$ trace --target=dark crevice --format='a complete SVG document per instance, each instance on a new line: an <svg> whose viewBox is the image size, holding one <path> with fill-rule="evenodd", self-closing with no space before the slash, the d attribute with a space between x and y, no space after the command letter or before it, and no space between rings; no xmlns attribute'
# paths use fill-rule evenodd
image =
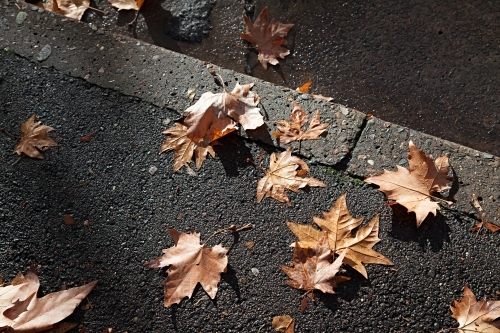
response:
<svg viewBox="0 0 500 333"><path fill-rule="evenodd" d="M354 138L354 142L353 146L347 154L337 163L333 166L337 170L346 172L348 168L350 162L353 156L352 153L355 149L356 148L360 138L366 127L368 121L367 117L364 117L361 125L358 132Z"/></svg>

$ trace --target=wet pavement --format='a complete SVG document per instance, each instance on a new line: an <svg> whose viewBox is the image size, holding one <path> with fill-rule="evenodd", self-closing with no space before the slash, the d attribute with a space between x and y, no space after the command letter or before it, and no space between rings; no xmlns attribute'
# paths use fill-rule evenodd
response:
<svg viewBox="0 0 500 333"><path fill-rule="evenodd" d="M103 29L124 34L204 60L242 73L250 71L256 77L278 84L295 88L311 78L313 82L312 92L334 97L335 101L392 122L493 154L500 155L500 121L497 116L500 108L499 85L500 1L464 1L456 0L438 4L430 0L397 2L354 1L344 2L322 0L272 1L225 0L213 1L184 1L181 6L176 1L147 0L144 5L135 28L126 24L133 20L135 13L108 9L110 15L106 16L88 10L83 20ZM287 39L291 54L277 66L264 70L256 60L256 53L247 51L245 42L238 35L244 31L243 14L259 13L265 5L270 6L270 17L295 25ZM95 7L108 8L106 0L96 0Z"/></svg>

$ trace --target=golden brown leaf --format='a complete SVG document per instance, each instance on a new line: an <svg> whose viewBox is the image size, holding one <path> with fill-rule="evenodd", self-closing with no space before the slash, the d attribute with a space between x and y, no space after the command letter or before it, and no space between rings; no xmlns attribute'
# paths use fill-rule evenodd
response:
<svg viewBox="0 0 500 333"><path fill-rule="evenodd" d="M215 157L215 152L213 148L214 142L207 144L203 142L196 144L187 137L187 127L177 122L173 127L169 128L162 132L164 134L169 134L169 135L160 148L159 152L160 154L167 151L175 150L174 157L174 172L178 172L183 166L187 166L192 160L194 154L195 157L195 163L198 170L200 168L208 153L213 157Z"/></svg>
<svg viewBox="0 0 500 333"><path fill-rule="evenodd" d="M379 218L377 214L368 224L360 228L353 235L352 230L359 227L364 218L353 218L349 213L346 202L346 193L337 200L332 208L329 212L323 212L323 218L313 217L314 221L321 229L321 231L310 225L302 225L290 222L286 222L292 232L296 235L302 248L310 248L314 246L322 236L325 231L328 236L328 243L330 248L333 252L338 254L342 251L346 251L344 262L356 270L367 279L367 273L363 263L368 264L375 264L394 265L389 259L371 248L381 240L378 238L379 224Z"/></svg>
<svg viewBox="0 0 500 333"><path fill-rule="evenodd" d="M257 184L257 201L260 202L265 197L271 197L290 206L291 204L285 193L285 189L297 192L306 186L326 187L326 184L317 179L308 176L309 172L309 168L305 162L297 157L291 155L291 147L277 156L273 153L270 158L270 164L269 169L266 174ZM302 169L296 170L300 167Z"/></svg>
<svg viewBox="0 0 500 333"><path fill-rule="evenodd" d="M43 331L52 328L57 323L71 314L84 297L85 298L97 283L97 281L78 287L49 294L41 298L36 297L39 286L39 281L33 267L29 271L25 276L18 276L12 284L8 286L0 288L0 328L6 327L13 332L34 333ZM64 324L59 332L64 332Z"/></svg>
<svg viewBox="0 0 500 333"><path fill-rule="evenodd" d="M485 299L479 302L478 303L475 296L467 286L464 289L464 295L461 301L454 300L454 306L450 306L452 313L452 317L456 319L459 324L458 331L461 333L470 333L474 332L489 333L500 333L500 321L494 321L500 317L500 301L488 301Z"/></svg>
<svg viewBox="0 0 500 333"><path fill-rule="evenodd" d="M109 3L112 7L116 8L120 11L121 10L140 10L144 2L144 0L108 0Z"/></svg>
<svg viewBox="0 0 500 333"><path fill-rule="evenodd" d="M45 2L41 1L36 4L36 5L45 9L73 19L80 20L85 12L90 6L90 0L46 0Z"/></svg>
<svg viewBox="0 0 500 333"><path fill-rule="evenodd" d="M279 64L278 63L277 57L283 58L291 52L287 49L280 46L287 42L284 38L293 26L293 24L283 24L273 19L268 24L268 7L265 7L256 19L253 24L247 16L243 16L246 24L246 32L240 34L241 37L250 43L256 45L258 52L258 60L266 70L268 62L273 65Z"/></svg>
<svg viewBox="0 0 500 333"><path fill-rule="evenodd" d="M335 293L333 289L339 283L344 281L349 278L343 277L335 277L338 272L346 254L345 250L341 252L339 257L332 262L333 257L328 243L328 236L326 231L321 238L315 243L313 247L309 248L305 251L298 242L295 245L293 257L293 267L281 266L282 270L287 274L291 281L287 281L288 285L294 288L311 292L315 290L319 290L325 293Z"/></svg>
<svg viewBox="0 0 500 333"><path fill-rule="evenodd" d="M200 283L209 296L213 299L216 295L218 288L217 286L221 277L221 273L226 272L227 266L227 258L226 254L228 249L219 244L211 248L205 247L205 244L200 244L200 234L191 229L190 235L169 228L169 232L175 243L174 247L163 250L164 255L144 265L149 268L158 268L170 266L167 271L168 275L164 283L165 290L164 297L164 305L167 307L180 302L186 296L190 298L197 284Z"/></svg>
<svg viewBox="0 0 500 333"><path fill-rule="evenodd" d="M450 181L447 176L449 169L448 157L442 156L433 161L431 156L427 156L421 151L410 140L408 157L409 165L409 169L397 166L398 171L389 171L385 170L382 174L367 178L365 182L378 185L380 190L385 194L389 200L393 200L406 208L410 212L415 212L417 227L422 223L429 213L436 214L436 211L439 207L438 203L430 200L434 192L439 192L449 188L446 184ZM445 201L449 206L453 203Z"/></svg>
<svg viewBox="0 0 500 333"><path fill-rule="evenodd" d="M320 124L320 113L318 109L309 122L307 131L303 131L302 128L308 121L308 116L298 104L293 100L293 108L289 123L284 120L278 120L276 121L279 132L279 136L278 136L280 143L287 144L294 141L309 140L314 140L319 139L319 137L326 129L329 125L329 123Z"/></svg>
<svg viewBox="0 0 500 333"><path fill-rule="evenodd" d="M187 135L193 142L198 143L202 141L209 143L237 129L238 122L246 130L256 129L264 124L263 116L259 112L260 109L256 107L260 100L259 96L251 90L253 83L241 86L238 82L233 90L230 94L225 90L221 93L204 92L196 103L187 109L188 114L183 123L188 127Z"/></svg>
<svg viewBox="0 0 500 333"><path fill-rule="evenodd" d="M294 333L294 319L288 315L283 315L285 316L275 316L272 321L272 328L277 331L281 332L290 333Z"/></svg>
<svg viewBox="0 0 500 333"><path fill-rule="evenodd" d="M24 154L30 157L35 158L43 159L43 155L40 153L49 149L54 146L58 146L57 142L47 136L47 132L55 129L45 125L41 125L41 122L35 122L35 116L34 114L26 121L21 124L21 132L22 132L20 141L13 151L19 155Z"/></svg>

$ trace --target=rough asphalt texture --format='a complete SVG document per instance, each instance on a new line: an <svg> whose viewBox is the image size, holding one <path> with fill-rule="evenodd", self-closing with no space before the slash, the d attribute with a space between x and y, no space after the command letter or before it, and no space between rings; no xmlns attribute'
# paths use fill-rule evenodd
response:
<svg viewBox="0 0 500 333"><path fill-rule="evenodd" d="M206 161L196 177L184 173L172 174L172 154L158 155L165 119L177 119L175 113L62 74L52 69L44 69L14 55L0 51L0 126L18 135L20 123L35 113L42 122L55 128L60 149L47 152L43 161L25 158L15 165L16 156L12 152L17 140L0 135L0 273L6 281L12 279L18 271L26 271L31 262L39 266L42 294L57 291L64 282L70 286L97 279L99 283L89 296L92 308L85 311L79 308L70 319L83 324L92 333L111 327L120 332L269 332L273 316L288 314L296 319L296 332L435 332L455 324L448 309L453 299L460 299L463 286L469 285L478 298L500 299L500 272L498 236L489 233L476 235L468 231L476 220L451 210L442 210L437 217L429 218L416 230L414 218L399 207L386 207L383 195L376 190L329 167L313 164L311 173L329 186L289 194L293 207L269 199L256 204L255 183L263 174L245 161L249 157L267 167L269 155L275 148L246 141L236 136L228 137L217 150L217 157ZM295 240L284 221L312 223L312 216L320 216L345 191L351 214L369 219L378 213L381 217L379 237L383 240L374 248L394 261L394 266L367 265L369 280L349 269L344 273L353 279L339 286L336 295L321 296L302 315L299 310L301 292L285 285L286 277L278 266L291 264L292 252L289 244ZM220 240L230 248L228 273L224 274L216 299L212 302L199 287L191 298L170 309L162 305L164 271L145 270L142 265L173 244L166 228L182 230L192 226L206 239L214 230L233 224L254 223L254 229L234 237L214 238L212 245ZM78 144L78 138L98 130L91 142ZM63 214L73 214L75 226L64 225ZM152 176L147 170L155 165L159 170ZM249 240L257 244L251 250L244 245ZM82 225L88 219L91 228Z"/></svg>

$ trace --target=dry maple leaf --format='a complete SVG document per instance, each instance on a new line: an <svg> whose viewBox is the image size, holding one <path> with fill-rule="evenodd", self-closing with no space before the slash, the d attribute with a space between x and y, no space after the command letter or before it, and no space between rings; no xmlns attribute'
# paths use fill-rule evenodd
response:
<svg viewBox="0 0 500 333"><path fill-rule="evenodd" d="M436 211L439 207L438 203L429 199L432 198L446 202L449 206L453 203L432 196L433 193L442 191L450 187L446 185L451 181L447 176L449 169L448 157L442 156L433 161L431 156L427 156L421 151L410 140L408 157L409 165L409 170L397 165L397 171L389 171L385 170L382 174L366 178L365 182L378 185L380 190L386 195L389 200L393 200L406 208L410 212L415 212L417 227L420 226L429 213L436 215Z"/></svg>
<svg viewBox="0 0 500 333"><path fill-rule="evenodd" d="M272 328L277 331L281 332L290 333L294 333L294 320L291 316L287 315L283 315L285 316L275 316L272 321Z"/></svg>
<svg viewBox="0 0 500 333"><path fill-rule="evenodd" d="M271 197L290 206L291 206L290 200L285 193L285 189L297 192L306 186L326 187L326 184L319 180L308 176L310 170L306 163L297 157L291 155L291 147L277 156L273 152L270 158L270 165L268 171L264 171L266 175L257 183L257 201L260 202L265 197ZM296 170L300 167L302 169Z"/></svg>
<svg viewBox="0 0 500 333"><path fill-rule="evenodd" d="M206 248L204 244L200 244L200 234L192 230L189 235L169 228L169 232L175 243L174 247L163 250L164 255L144 265L149 268L158 268L170 266L167 271L168 275L164 283L164 305L167 307L180 302L186 296L190 298L197 284L200 283L209 296L213 299L216 295L218 288L217 286L221 277L221 273L226 272L228 260L226 254L228 249L219 244L211 248Z"/></svg>
<svg viewBox="0 0 500 333"><path fill-rule="evenodd" d="M479 302L477 302L476 298L472 291L466 286L464 289L464 295L461 301L454 300L454 306L450 306L452 313L452 317L456 319L459 324L458 331L462 333L480 332L483 333L500 333L500 321L494 321L500 317L500 301L488 301L485 299Z"/></svg>
<svg viewBox="0 0 500 333"><path fill-rule="evenodd" d="M39 281L32 265L26 276L18 275L11 285L0 288L0 329L4 328L9 332L35 333L50 329L57 323L71 314L83 298L87 296L97 283L97 281L78 287L49 294L41 298L37 298L37 292L39 288Z"/></svg>
<svg viewBox="0 0 500 333"><path fill-rule="evenodd" d="M394 265L389 259L371 248L381 240L378 238L379 224L379 218L377 214L366 226L360 227L354 235L351 230L359 227L364 218L353 218L349 213L346 202L346 193L337 200L332 208L329 212L323 212L324 218L313 217L314 221L321 229L321 231L310 225L303 225L290 222L286 222L288 226L297 237L302 248L311 248L320 240L324 232L327 232L329 246L332 251L338 254L343 251L346 251L344 263L350 266L367 278L367 273L363 263L368 264L375 264Z"/></svg>
<svg viewBox="0 0 500 333"><path fill-rule="evenodd" d="M260 100L259 96L250 90L254 83L241 86L238 82L233 90L230 94L225 90L221 93L204 92L196 103L187 109L188 114L183 123L187 126L187 135L193 142L197 143L202 141L211 142L237 129L237 122L246 130L256 129L264 124L263 118L259 111L260 109L256 107Z"/></svg>
<svg viewBox="0 0 500 333"><path fill-rule="evenodd" d="M44 2L41 1L37 3L37 6L44 8L46 10L58 13L59 14L73 19L80 20L86 10L90 8L90 0L47 0Z"/></svg>
<svg viewBox="0 0 500 333"><path fill-rule="evenodd" d="M24 154L33 158L43 159L41 152L45 151L54 146L58 146L57 142L47 136L47 132L55 129L45 125L41 125L41 122L35 122L35 116L34 114L26 121L21 124L21 132L22 132L20 141L13 151L19 155Z"/></svg>
<svg viewBox="0 0 500 333"><path fill-rule="evenodd" d="M144 0L108 0L109 4L113 7L118 9L119 11L122 10L134 10L139 11L142 6L144 2Z"/></svg>
<svg viewBox="0 0 500 333"><path fill-rule="evenodd" d="M473 198L474 199L470 202L476 212L480 217L481 218L481 222L476 223L476 225L472 228L471 229L472 232L479 232L483 226L487 229L494 233L500 230L500 226L497 225L493 223L486 221L486 213L479 202L478 198L476 194L472 194Z"/></svg>
<svg viewBox="0 0 500 333"><path fill-rule="evenodd" d="M348 280L349 278L336 275L340 268L346 254L345 250L341 252L339 257L332 262L332 256L330 248L328 244L328 236L326 233L317 241L313 247L309 248L305 251L298 242L295 245L293 257L293 267L281 266L281 269L287 274L291 281L286 281L288 285L294 288L311 292L318 289L324 293L335 293L333 289L339 283Z"/></svg>
<svg viewBox="0 0 500 333"><path fill-rule="evenodd" d="M308 122L308 116L298 104L293 100L293 108L289 123L284 120L278 120L276 121L279 132L279 139L280 143L287 144L294 141L311 140L319 139L319 136L324 132L329 125L329 123L320 124L320 112L318 109L314 115L313 115L306 131L302 131L302 127Z"/></svg>
<svg viewBox="0 0 500 333"><path fill-rule="evenodd" d="M174 172L180 170L183 166L187 166L191 161L194 154L195 158L196 168L200 168L208 153L213 157L215 157L215 152L212 146L215 142L208 144L201 142L197 144L190 140L187 136L187 127L177 122L173 127L169 128L161 133L169 135L162 145L159 150L159 154L171 150L175 150L174 157Z"/></svg>
<svg viewBox="0 0 500 333"><path fill-rule="evenodd" d="M250 43L256 45L258 53L258 60L266 70L268 62L273 65L279 64L278 63L277 57L283 58L289 54L291 51L280 46L287 42L284 38L293 26L293 24L283 24L278 21L271 20L268 24L268 7L265 7L256 19L253 24L247 16L243 16L246 24L246 32L240 34L241 37Z"/></svg>

